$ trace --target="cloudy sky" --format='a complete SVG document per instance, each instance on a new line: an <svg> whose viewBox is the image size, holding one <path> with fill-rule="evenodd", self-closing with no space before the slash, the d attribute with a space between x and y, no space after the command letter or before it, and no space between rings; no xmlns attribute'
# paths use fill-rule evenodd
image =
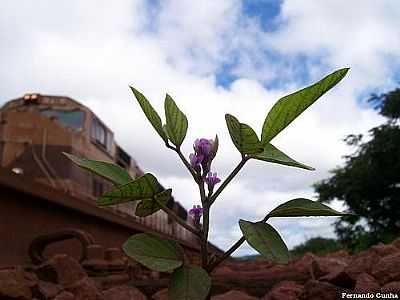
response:
<svg viewBox="0 0 400 300"><path fill-rule="evenodd" d="M231 113L250 125L260 134L263 121L268 111L280 97L312 83L338 68L351 67L349 74L342 82L308 110L274 140L274 144L295 159L316 168L314 172L259 162L251 161L227 189L213 207L211 241L225 250L239 237L238 219L258 220L277 205L296 197L316 198L311 184L330 175L329 170L343 163L342 156L352 151L341 141L347 134L364 132L383 121L365 101L370 93L388 91L400 81L400 5L398 0L353 0L297 1L257 0L191 1L179 0L55 1L5 0L0 11L0 104L29 92L70 96L91 108L115 133L117 141L132 154L144 170L154 173L166 187L173 187L176 198L187 207L198 203L198 192L178 158L164 147L162 141L147 122L127 85L132 85L143 92L161 115L166 91L172 96L189 119L189 131L183 148L187 156L196 137L220 137L220 149L213 168L223 179L241 159L230 139L225 125L224 114ZM313 236L333 237L332 218L273 220L290 248ZM246 244L236 254L254 253ZM338 201L333 207L342 208Z"/></svg>

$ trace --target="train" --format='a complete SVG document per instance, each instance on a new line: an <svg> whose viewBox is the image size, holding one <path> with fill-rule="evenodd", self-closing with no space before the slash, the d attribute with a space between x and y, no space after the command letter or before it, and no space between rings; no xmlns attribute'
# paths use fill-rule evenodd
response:
<svg viewBox="0 0 400 300"><path fill-rule="evenodd" d="M134 179L144 174L135 159L116 142L113 131L95 114L88 107L69 97L63 96L45 95L38 93L27 93L21 97L8 101L0 109L0 167L9 170L16 175L23 175L37 182L89 203L95 204L95 199L112 188L112 184L104 179L78 167L65 157L61 152L66 152L81 157L113 163L123 167ZM196 236L178 224L163 211L159 211L152 215L144 218L138 217L134 214L135 204L126 203L105 208L122 217L133 219L150 230L194 246L199 244ZM194 221L187 213L186 209L172 197L167 206L190 225L195 226Z"/></svg>

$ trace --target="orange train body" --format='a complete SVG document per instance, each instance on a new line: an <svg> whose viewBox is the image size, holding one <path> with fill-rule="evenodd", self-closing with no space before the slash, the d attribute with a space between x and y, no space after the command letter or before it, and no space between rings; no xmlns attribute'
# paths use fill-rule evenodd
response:
<svg viewBox="0 0 400 300"><path fill-rule="evenodd" d="M95 198L112 187L109 182L76 166L64 156L62 152L71 153L78 156L115 163L126 169L133 178L143 175L142 171L135 160L123 149L116 143L113 132L88 108L76 101L68 97L43 95L39 94L26 94L25 96L7 102L0 110L0 165L3 170L11 170L13 175L28 178L38 184L42 185L84 202L96 209ZM122 218L128 219L142 227L138 231L148 230L182 242L186 245L190 245L194 249L198 249L198 240L194 235L172 220L162 210L144 219L134 215L134 204L127 203L105 208L109 213ZM189 224L194 225L192 219L187 214L185 208L172 198L168 205L172 209Z"/></svg>

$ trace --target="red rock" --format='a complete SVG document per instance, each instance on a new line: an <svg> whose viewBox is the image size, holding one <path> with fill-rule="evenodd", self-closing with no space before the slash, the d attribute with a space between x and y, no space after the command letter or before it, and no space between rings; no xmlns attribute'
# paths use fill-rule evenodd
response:
<svg viewBox="0 0 400 300"><path fill-rule="evenodd" d="M292 267L293 268L295 272L306 275L308 277L312 277L313 271L312 263L316 260L316 256L313 254L309 252L305 254L300 258L293 262Z"/></svg>
<svg viewBox="0 0 400 300"><path fill-rule="evenodd" d="M361 273L357 278L355 288L355 292L363 293L367 293L369 292L373 293L381 291L380 290L380 286L376 279L370 275L366 273Z"/></svg>
<svg viewBox="0 0 400 300"><path fill-rule="evenodd" d="M400 281L400 251L398 253L386 256L380 259L378 263L373 266L371 273L378 281L379 283L383 285L389 282L394 281Z"/></svg>
<svg viewBox="0 0 400 300"><path fill-rule="evenodd" d="M31 282L25 278L25 273L22 268L18 267L13 269L0 270L0 299L5 298L31 299L32 295L31 288Z"/></svg>
<svg viewBox="0 0 400 300"><path fill-rule="evenodd" d="M283 300L281 299L290 300L298 300L300 296L303 292L304 290L303 286L295 282L291 281L284 281L274 286L271 291L270 291L261 299L264 300Z"/></svg>
<svg viewBox="0 0 400 300"><path fill-rule="evenodd" d="M326 275L319 278L320 281L323 281L328 282L339 287L353 289L355 285L355 280L350 277L345 271L344 273L344 268L338 268L338 269Z"/></svg>
<svg viewBox="0 0 400 300"><path fill-rule="evenodd" d="M385 284L381 289L381 292L384 293L388 293L393 292L391 293L396 293L400 294L400 281L396 281Z"/></svg>
<svg viewBox="0 0 400 300"><path fill-rule="evenodd" d="M147 300L147 298L141 291L136 288L128 286L119 286L106 290L103 294L104 299L109 300Z"/></svg>
<svg viewBox="0 0 400 300"><path fill-rule="evenodd" d="M50 282L40 281L39 279L38 284L38 290L40 294L45 298L43 299L49 299L54 297L61 292L62 288L62 286Z"/></svg>
<svg viewBox="0 0 400 300"><path fill-rule="evenodd" d="M251 296L250 296L242 291L232 290L226 293L211 297L211 300L259 300L259 298Z"/></svg>
<svg viewBox="0 0 400 300"><path fill-rule="evenodd" d="M152 295L152 299L155 300L168 300L168 289L163 289L159 291Z"/></svg>
<svg viewBox="0 0 400 300"><path fill-rule="evenodd" d="M357 255L353 260L344 270L353 280L356 280L359 275L363 273L371 273L372 267L377 264L380 258L375 252L364 251Z"/></svg>
<svg viewBox="0 0 400 300"><path fill-rule="evenodd" d="M319 257L311 253L306 253L305 255L293 263L294 270L300 273L305 274L310 277L315 279L330 273L335 272L344 268L348 265L348 257L341 257L341 258L329 256Z"/></svg>
<svg viewBox="0 0 400 300"><path fill-rule="evenodd" d="M54 300L75 300L74 296L73 294L69 292L64 291L62 292L55 297Z"/></svg>
<svg viewBox="0 0 400 300"><path fill-rule="evenodd" d="M305 300L322 300L320 299L329 300L335 300L340 299L340 294L339 296L340 291L338 288L331 284L327 282L322 282L315 280L309 280L304 286L304 291L300 298L300 299Z"/></svg>
<svg viewBox="0 0 400 300"><path fill-rule="evenodd" d="M398 249L400 249L400 238L397 239L391 243L391 244L397 248Z"/></svg>
<svg viewBox="0 0 400 300"><path fill-rule="evenodd" d="M344 270L344 268L348 265L346 261L342 259L337 258L325 257L316 257L315 261L312 262L313 272L315 277L318 278L322 276Z"/></svg>
<svg viewBox="0 0 400 300"><path fill-rule="evenodd" d="M38 267L35 271L39 278L44 281L49 281L54 283L58 283L65 286L69 285L86 277L87 275L82 266L73 258L64 254L59 254L61 255L56 255Z"/></svg>
<svg viewBox="0 0 400 300"><path fill-rule="evenodd" d="M129 282L130 282L132 278L126 273L121 273L119 274L110 274L106 276L92 277L93 280L95 280L96 285L99 289L103 290L107 290L108 289L116 286L125 285Z"/></svg>
<svg viewBox="0 0 400 300"><path fill-rule="evenodd" d="M252 261L237 261L227 262L221 265L219 268L225 267L230 268L225 270L230 270L234 272L237 271L241 272L245 272L250 271L248 272L253 272L256 270L265 270L276 265L272 262L267 260L256 260Z"/></svg>
<svg viewBox="0 0 400 300"><path fill-rule="evenodd" d="M399 252L399 249L395 247L396 246L390 244L386 245L382 243L379 244L371 247L369 251L373 251L382 257L393 254Z"/></svg>
<svg viewBox="0 0 400 300"><path fill-rule="evenodd" d="M95 283L92 279L86 277L68 286L65 287L67 291L71 292L74 296L76 300L97 300L104 299L98 289Z"/></svg>
<svg viewBox="0 0 400 300"><path fill-rule="evenodd" d="M344 261L349 262L349 261L351 258L350 254L345 250L340 250L338 251L326 254L325 257L332 258L340 259Z"/></svg>
<svg viewBox="0 0 400 300"><path fill-rule="evenodd" d="M39 280L36 274L34 273L25 271L24 273L24 277L28 282L28 283L31 288L35 286L36 286L39 281Z"/></svg>
<svg viewBox="0 0 400 300"><path fill-rule="evenodd" d="M218 275L231 275L237 272L234 271L234 270L227 266L221 266L217 268L216 268L214 272L213 273L213 274ZM242 269L241 271L243 271Z"/></svg>
<svg viewBox="0 0 400 300"><path fill-rule="evenodd" d="M348 252L347 250L340 250L335 252L326 254L324 257L338 259L345 263L346 265L350 264L353 258Z"/></svg>

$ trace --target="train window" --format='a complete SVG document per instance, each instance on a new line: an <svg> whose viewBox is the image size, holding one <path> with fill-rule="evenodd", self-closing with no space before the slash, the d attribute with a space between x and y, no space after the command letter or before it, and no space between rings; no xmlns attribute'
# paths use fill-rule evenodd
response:
<svg viewBox="0 0 400 300"><path fill-rule="evenodd" d="M96 118L93 118L91 130L91 135L94 140L98 143L102 145L108 152L112 152L113 140L113 136L111 132L107 130L105 126Z"/></svg>
<svg viewBox="0 0 400 300"><path fill-rule="evenodd" d="M106 130L104 126L95 118L94 117L92 124L92 136L95 140L101 144L106 147Z"/></svg>
<svg viewBox="0 0 400 300"><path fill-rule="evenodd" d="M120 166L125 168L129 168L131 164L131 159L130 155L121 148L118 145L116 148L116 156L117 162Z"/></svg>
<svg viewBox="0 0 400 300"><path fill-rule="evenodd" d="M107 145L106 147L109 152L112 152L113 138L112 133L108 131L107 134Z"/></svg>
<svg viewBox="0 0 400 300"><path fill-rule="evenodd" d="M41 111L41 113L47 116L55 119L64 125L65 125L77 131L83 130L82 129L84 124L85 112L78 110L69 111L61 110L50 109L46 109Z"/></svg>

